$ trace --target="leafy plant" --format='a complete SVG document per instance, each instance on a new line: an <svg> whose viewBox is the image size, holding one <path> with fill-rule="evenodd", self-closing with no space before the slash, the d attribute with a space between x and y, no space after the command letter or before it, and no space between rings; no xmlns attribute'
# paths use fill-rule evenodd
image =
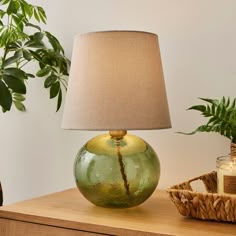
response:
<svg viewBox="0 0 236 236"><path fill-rule="evenodd" d="M231 103L230 98L227 98L227 100L224 96L221 100L204 98L199 98L203 101L207 102L207 104L205 105L196 105L189 108L188 110L195 110L201 112L201 114L205 117L209 118L208 122L204 125L199 126L197 129L190 133L182 133L185 134L190 135L194 134L198 132L214 132L219 133L224 136L228 138L233 142L231 143L236 143L236 97Z"/></svg>
<svg viewBox="0 0 236 236"><path fill-rule="evenodd" d="M57 112L60 108L62 100L62 86L66 90L68 71L70 61L65 57L63 48L58 40L54 35L47 31L43 31L37 23L46 23L47 18L43 8L39 6L35 6L28 3L24 0L0 0L0 56L0 80L0 105L2 108L3 112L9 111L11 108L13 103L18 110L23 111L26 109L23 103L27 91L26 86L28 78L41 77L45 77L44 87L50 91L50 99L57 98ZM36 73L32 74L23 69L27 64L32 62L36 63L38 67Z"/></svg>

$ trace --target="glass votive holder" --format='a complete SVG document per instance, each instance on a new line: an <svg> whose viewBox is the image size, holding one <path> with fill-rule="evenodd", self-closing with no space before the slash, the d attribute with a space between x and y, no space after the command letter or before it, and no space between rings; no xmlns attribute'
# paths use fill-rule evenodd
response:
<svg viewBox="0 0 236 236"><path fill-rule="evenodd" d="M218 157L216 162L217 170L217 190L219 194L236 194L236 156L228 155L230 156L226 156Z"/></svg>

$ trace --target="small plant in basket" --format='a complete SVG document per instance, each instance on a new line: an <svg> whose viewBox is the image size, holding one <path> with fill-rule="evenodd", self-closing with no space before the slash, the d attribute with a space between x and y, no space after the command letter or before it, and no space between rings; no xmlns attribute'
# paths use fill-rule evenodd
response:
<svg viewBox="0 0 236 236"><path fill-rule="evenodd" d="M185 133L181 132L180 133L188 135L192 135L198 132L215 132L220 134L231 140L231 153L236 153L236 98L234 98L232 102L229 98L222 97L224 98L217 100L219 99L199 98L199 99L207 103L204 105L195 105L189 108L188 109L188 110L192 110L199 111L203 116L208 118L208 120L206 124L200 126L193 131L189 133Z"/></svg>

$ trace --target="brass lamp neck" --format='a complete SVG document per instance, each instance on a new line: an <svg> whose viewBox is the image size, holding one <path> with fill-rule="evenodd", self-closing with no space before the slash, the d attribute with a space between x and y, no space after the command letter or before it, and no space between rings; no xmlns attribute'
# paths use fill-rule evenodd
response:
<svg viewBox="0 0 236 236"><path fill-rule="evenodd" d="M127 133L127 131L125 130L111 130L113 131L109 131L110 137L111 135L111 138L118 140L123 138Z"/></svg>

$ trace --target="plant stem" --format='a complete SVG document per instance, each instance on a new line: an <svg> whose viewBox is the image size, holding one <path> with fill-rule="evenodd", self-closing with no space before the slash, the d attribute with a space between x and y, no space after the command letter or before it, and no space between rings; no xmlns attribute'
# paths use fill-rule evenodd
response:
<svg viewBox="0 0 236 236"><path fill-rule="evenodd" d="M129 185L125 171L125 166L123 162L123 157L120 151L120 142L119 140L115 140L117 148L117 153L119 161L121 174L122 176L122 178L124 182L124 186L126 190L126 194L129 195L130 193L129 189Z"/></svg>
<svg viewBox="0 0 236 236"><path fill-rule="evenodd" d="M62 84L66 91L67 91L67 88L65 83L63 79L59 77L59 80L61 84Z"/></svg>
<svg viewBox="0 0 236 236"><path fill-rule="evenodd" d="M18 68L20 69L30 62L31 61L27 61ZM23 62L22 60L20 63Z"/></svg>
<svg viewBox="0 0 236 236"><path fill-rule="evenodd" d="M8 41L5 42L5 47L3 47L4 54L3 55L2 62L4 62L6 59L6 57L8 53ZM10 20L11 22L10 17L11 16L8 16L7 21L7 26L6 24L7 30L8 31L10 27ZM3 63L1 64L3 65Z"/></svg>

